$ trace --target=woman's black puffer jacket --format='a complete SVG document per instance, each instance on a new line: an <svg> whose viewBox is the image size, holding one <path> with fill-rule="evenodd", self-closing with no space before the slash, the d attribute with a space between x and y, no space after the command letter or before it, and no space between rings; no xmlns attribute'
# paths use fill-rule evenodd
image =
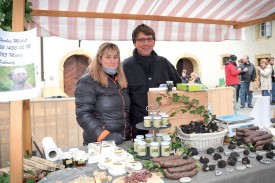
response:
<svg viewBox="0 0 275 183"><path fill-rule="evenodd" d="M105 130L107 130L111 133L118 133L122 135L124 139L129 139L131 129L129 119L130 104L130 100L126 89L121 89L118 83L109 78L108 87L104 87L97 82L96 83L89 74L84 74L77 83L75 93L76 115L77 122L84 131L83 133L84 143L85 144L92 142L96 142L100 134Z"/></svg>

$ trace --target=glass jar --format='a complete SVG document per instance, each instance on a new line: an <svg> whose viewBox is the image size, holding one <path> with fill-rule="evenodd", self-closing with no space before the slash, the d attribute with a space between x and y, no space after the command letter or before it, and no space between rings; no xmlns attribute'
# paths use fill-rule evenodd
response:
<svg viewBox="0 0 275 183"><path fill-rule="evenodd" d="M151 142L153 141L153 134L145 134L145 136L146 146L149 147Z"/></svg>
<svg viewBox="0 0 275 183"><path fill-rule="evenodd" d="M159 157L160 156L159 143L157 142L151 142L150 147L150 157Z"/></svg>
<svg viewBox="0 0 275 183"><path fill-rule="evenodd" d="M169 115L167 114L161 116L161 121L163 126L167 126L169 123Z"/></svg>
<svg viewBox="0 0 275 183"><path fill-rule="evenodd" d="M172 146L171 137L169 135L165 135L164 137L163 135L163 141L167 141L169 144L170 150L171 152Z"/></svg>
<svg viewBox="0 0 275 183"><path fill-rule="evenodd" d="M137 155L140 156L146 156L147 152L146 142L144 141L140 141L138 142L137 151Z"/></svg>
<svg viewBox="0 0 275 183"><path fill-rule="evenodd" d="M170 149L169 142L167 141L162 141L161 144L161 156L169 156L170 154Z"/></svg>
<svg viewBox="0 0 275 183"><path fill-rule="evenodd" d="M153 116L153 124L154 122L153 126L156 128L160 128L161 126L161 116Z"/></svg>
<svg viewBox="0 0 275 183"><path fill-rule="evenodd" d="M144 141L144 135L136 135L136 139L140 139Z"/></svg>
<svg viewBox="0 0 275 183"><path fill-rule="evenodd" d="M135 138L134 141L134 152L137 152L138 141L139 142L144 140L140 139Z"/></svg>
<svg viewBox="0 0 275 183"><path fill-rule="evenodd" d="M152 123L152 117L150 116L145 116L144 119L144 127L151 127Z"/></svg>
<svg viewBox="0 0 275 183"><path fill-rule="evenodd" d="M161 133L156 133L156 142L158 142L160 144L161 143L163 139L162 138L163 134Z"/></svg>

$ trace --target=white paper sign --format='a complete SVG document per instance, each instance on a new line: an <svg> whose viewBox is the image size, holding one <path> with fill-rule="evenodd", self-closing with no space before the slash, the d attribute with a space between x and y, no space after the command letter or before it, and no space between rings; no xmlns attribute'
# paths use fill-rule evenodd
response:
<svg viewBox="0 0 275 183"><path fill-rule="evenodd" d="M36 29L33 29L29 31L19 32L12 32L0 31L0 102L7 101L23 100L37 97L39 93L37 85L36 72L36 64L38 60L37 48L35 44L36 36Z"/></svg>

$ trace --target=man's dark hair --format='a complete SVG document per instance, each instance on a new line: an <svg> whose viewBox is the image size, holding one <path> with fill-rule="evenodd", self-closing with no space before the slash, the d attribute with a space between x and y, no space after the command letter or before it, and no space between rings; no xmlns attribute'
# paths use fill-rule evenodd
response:
<svg viewBox="0 0 275 183"><path fill-rule="evenodd" d="M138 34L141 32L146 35L152 35L154 40L155 40L155 34L154 30L150 27L144 24L141 24L137 26L134 30L132 34L132 39L133 43L136 43Z"/></svg>

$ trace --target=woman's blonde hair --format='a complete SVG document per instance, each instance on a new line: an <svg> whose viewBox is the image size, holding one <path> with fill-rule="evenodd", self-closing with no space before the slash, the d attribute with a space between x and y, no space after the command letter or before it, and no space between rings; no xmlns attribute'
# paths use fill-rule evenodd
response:
<svg viewBox="0 0 275 183"><path fill-rule="evenodd" d="M119 59L119 62L117 70L117 74L118 82L121 88L127 88L127 82L120 59L120 52L118 46L114 44L109 42L106 42L102 44L99 48L96 56L92 63L93 63L92 71L90 73L91 77L97 82L101 84L102 86L107 87L108 87L108 77L106 73L103 70L101 62L102 56L105 54L103 53L115 51L116 52Z"/></svg>

